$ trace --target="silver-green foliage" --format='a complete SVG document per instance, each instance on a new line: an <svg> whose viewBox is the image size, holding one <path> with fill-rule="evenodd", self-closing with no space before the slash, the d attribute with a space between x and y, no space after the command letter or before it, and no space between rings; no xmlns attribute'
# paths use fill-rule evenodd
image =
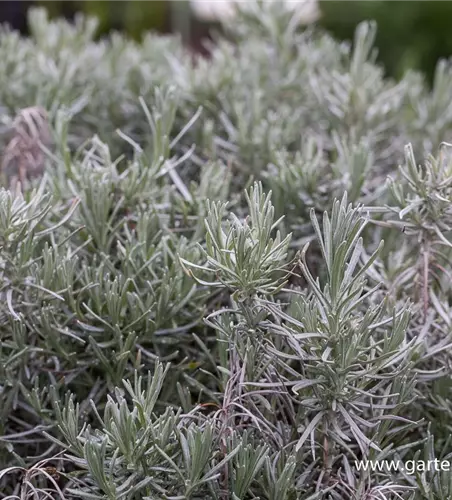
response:
<svg viewBox="0 0 452 500"><path fill-rule="evenodd" d="M79 18L75 24L48 20L43 10L30 13L31 38L3 29L0 39L0 114L5 131L19 108L40 104L50 111L55 147L47 152L47 174L18 193L0 190L0 497L4 498L269 500L322 499L451 499L451 478L444 473L358 470L354 460L402 460L448 458L452 421L451 348L451 159L447 142L452 128L450 63L440 62L432 90L427 89L420 75L408 74L399 82L389 81L374 61L375 24L359 25L353 45L339 44L326 35L298 27L294 13L275 2L245 2L228 35L212 47L211 59L193 62L177 39L148 35L138 44L118 34L96 42L94 20Z"/></svg>

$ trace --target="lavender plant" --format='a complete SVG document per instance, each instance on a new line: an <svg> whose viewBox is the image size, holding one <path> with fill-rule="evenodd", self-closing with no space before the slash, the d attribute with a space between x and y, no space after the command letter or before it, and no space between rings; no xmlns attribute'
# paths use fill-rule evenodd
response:
<svg viewBox="0 0 452 500"><path fill-rule="evenodd" d="M451 367L451 162L449 145L452 123L448 101L449 63L440 61L431 91L418 74L408 74L398 82L387 79L374 61L375 24L359 25L353 44L340 44L314 28L301 28L293 10L268 2L244 2L234 24L211 48L211 58L193 60L176 38L149 34L139 43L118 34L97 41L95 20L79 17L74 24L49 20L43 10L30 11L30 39L3 27L0 38L0 146L4 152L18 110L37 105L47 110L51 139L38 144L46 164L41 177L21 178L20 189L0 191L0 498L67 499L197 499L240 500L449 499L452 489L448 471L358 467L366 461L449 461L452 414Z"/></svg>

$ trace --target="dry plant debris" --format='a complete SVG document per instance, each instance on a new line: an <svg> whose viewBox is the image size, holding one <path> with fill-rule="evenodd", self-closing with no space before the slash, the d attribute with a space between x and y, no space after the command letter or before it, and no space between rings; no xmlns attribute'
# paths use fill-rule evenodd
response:
<svg viewBox="0 0 452 500"><path fill-rule="evenodd" d="M22 109L15 118L12 125L13 134L2 155L1 171L8 186L13 190L19 181L22 187L26 181L43 175L45 166L45 155L42 149L42 145L49 147L52 142L51 134L46 110L39 106L34 106Z"/></svg>

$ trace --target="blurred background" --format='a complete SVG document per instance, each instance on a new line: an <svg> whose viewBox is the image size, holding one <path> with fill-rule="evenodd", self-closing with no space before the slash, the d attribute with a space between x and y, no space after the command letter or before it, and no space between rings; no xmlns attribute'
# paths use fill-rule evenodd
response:
<svg viewBox="0 0 452 500"><path fill-rule="evenodd" d="M422 70L431 82L438 58L446 58L452 55L452 32L449 25L452 15L452 2L428 0L411 2L392 0L383 1L275 0L289 2L296 9L303 9L303 19L306 25L314 23L331 33L336 39L351 40L356 26L362 20L373 19L378 23L377 44L380 62L384 67L388 76L399 78L408 69ZM138 40L144 31L152 30L164 33L179 32L188 47L197 52L205 52L203 42L213 30L218 30L220 19L234 16L233 0L156 0L152 1L116 0L31 1L5 0L0 2L0 22L6 22L23 33L27 33L26 15L29 7L39 5L47 8L51 17L63 16L70 19L78 12L94 15L100 19L99 37L113 30L119 30Z"/></svg>

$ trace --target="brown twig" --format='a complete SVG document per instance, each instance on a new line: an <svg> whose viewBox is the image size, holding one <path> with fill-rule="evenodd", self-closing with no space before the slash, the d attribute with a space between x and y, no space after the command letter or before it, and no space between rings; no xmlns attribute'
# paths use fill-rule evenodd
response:
<svg viewBox="0 0 452 500"><path fill-rule="evenodd" d="M39 177L43 175L45 164L45 159L41 145L48 147L52 144L51 134L47 114L44 108L37 106L22 109L17 115L12 124L13 135L3 152L0 168L1 173L6 177L6 181L10 189L14 189L19 182L21 190L27 179Z"/></svg>
<svg viewBox="0 0 452 500"><path fill-rule="evenodd" d="M421 256L422 278L422 300L423 306L424 318L428 317L427 316L429 305L429 294L428 290L429 282L429 276L430 272L429 268L430 260L430 252L428 242L424 242L421 248Z"/></svg>

